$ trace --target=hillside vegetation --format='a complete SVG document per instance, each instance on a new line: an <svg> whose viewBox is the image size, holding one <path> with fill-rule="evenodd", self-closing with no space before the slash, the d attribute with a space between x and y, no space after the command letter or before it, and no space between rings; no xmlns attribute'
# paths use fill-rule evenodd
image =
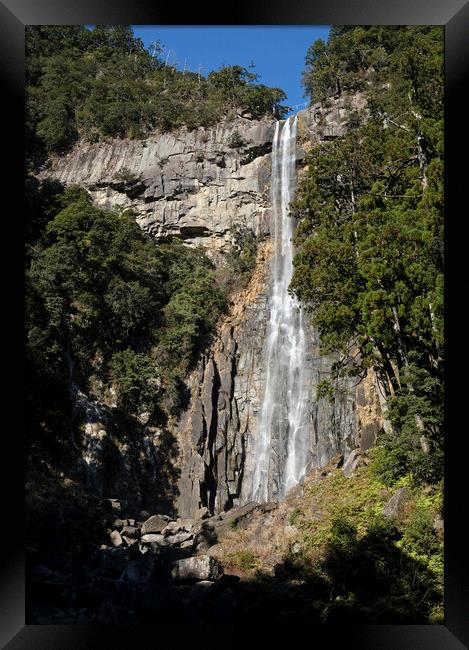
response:
<svg viewBox="0 0 469 650"><path fill-rule="evenodd" d="M345 362L337 365L337 372L347 372L351 343L359 346L359 354L354 360L354 372L361 374L371 365L379 374L386 397L392 431L381 438L381 472L388 483L409 474L414 482L437 484L443 477L443 369L444 357L443 324L443 33L441 27L345 27L334 27L328 43L316 42L308 51L305 86L315 99L346 90L365 92L368 104L364 112L351 115L347 135L313 148L308 159L308 170L300 183L293 211L300 221L296 239L298 250L291 289L314 311L313 319L320 332L324 349L341 351Z"/></svg>
<svg viewBox="0 0 469 650"><path fill-rule="evenodd" d="M97 26L92 31L83 26L27 26L26 32L27 152L38 157L39 151L63 153L80 139L94 142L106 138L139 138L155 131L167 131L184 125L191 128L213 124L225 117L233 117L239 109L257 119L267 115L281 117L286 109L280 105L286 96L282 90L257 83L258 75L239 65L225 66L204 76L190 71L181 71L163 61L161 44L156 43L151 54L134 35L129 26Z"/></svg>

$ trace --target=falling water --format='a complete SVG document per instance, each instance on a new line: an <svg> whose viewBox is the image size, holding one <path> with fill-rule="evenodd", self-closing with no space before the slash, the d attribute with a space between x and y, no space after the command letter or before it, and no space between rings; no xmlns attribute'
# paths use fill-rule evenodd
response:
<svg viewBox="0 0 469 650"><path fill-rule="evenodd" d="M276 124L272 152L272 172L271 193L273 217L273 245L272 288L270 298L270 315L264 352L265 357L266 379L255 452L255 464L252 487L252 499L256 501L279 499L304 476L309 459L310 439L310 424L306 335L304 328L302 311L296 299L287 292L293 273L293 237L294 219L289 216L289 204L294 198L295 182L297 116Z"/></svg>

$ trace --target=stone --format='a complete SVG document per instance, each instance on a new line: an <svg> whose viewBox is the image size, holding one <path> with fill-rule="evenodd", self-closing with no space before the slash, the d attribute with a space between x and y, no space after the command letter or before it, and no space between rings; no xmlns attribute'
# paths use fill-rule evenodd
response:
<svg viewBox="0 0 469 650"><path fill-rule="evenodd" d="M129 546L129 547L134 545L134 544L138 543L138 541L137 539L124 536L123 537L124 542Z"/></svg>
<svg viewBox="0 0 469 650"><path fill-rule="evenodd" d="M121 512L121 504L119 500L117 499L104 499L103 502L107 507L110 510L114 512Z"/></svg>
<svg viewBox="0 0 469 650"><path fill-rule="evenodd" d="M166 538L161 534L152 533L148 533L141 536L140 541L143 544L148 544L153 543L157 544L161 546L167 546L168 542Z"/></svg>
<svg viewBox="0 0 469 650"><path fill-rule="evenodd" d="M192 533L188 533L182 532L175 535L166 536L165 539L166 543L172 545L176 545L186 541L193 538L193 537Z"/></svg>
<svg viewBox="0 0 469 650"><path fill-rule="evenodd" d="M193 528L194 524L194 519L190 518L178 518L176 523L177 523L179 527L179 531L191 532Z"/></svg>
<svg viewBox="0 0 469 650"><path fill-rule="evenodd" d="M190 539L181 543L180 546L181 549L192 549L195 543L195 539L193 538L191 539Z"/></svg>
<svg viewBox="0 0 469 650"><path fill-rule="evenodd" d="M128 563L121 576L121 581L129 582L137 585L141 585L145 586L149 584L153 576L155 567L153 554L146 554Z"/></svg>
<svg viewBox="0 0 469 650"><path fill-rule="evenodd" d="M134 538L138 537L139 533L138 529L135 526L125 525L120 532L121 535L129 537Z"/></svg>
<svg viewBox="0 0 469 650"><path fill-rule="evenodd" d="M436 533L441 537L443 536L444 532L444 520L441 514L437 514L434 519L433 523L433 527Z"/></svg>
<svg viewBox="0 0 469 650"><path fill-rule="evenodd" d="M177 581L189 581L216 580L222 573L222 569L218 561L214 558L207 555L200 555L181 559L173 562L171 574L172 578Z"/></svg>
<svg viewBox="0 0 469 650"><path fill-rule="evenodd" d="M350 453L344 463L342 469L344 475L348 478L352 476L355 471L363 462L360 454L359 450L355 449L350 452Z"/></svg>
<svg viewBox="0 0 469 650"><path fill-rule="evenodd" d="M123 527L125 525L123 520L118 518L114 520L112 524L113 529L120 531Z"/></svg>
<svg viewBox="0 0 469 650"><path fill-rule="evenodd" d="M110 533L110 538L112 546L115 547L120 547L123 543L123 541L121 535L118 531L114 530Z"/></svg>
<svg viewBox="0 0 469 650"><path fill-rule="evenodd" d="M165 529L171 519L165 515L153 515L144 522L141 529L141 534L143 535L147 534L160 533Z"/></svg>
<svg viewBox="0 0 469 650"><path fill-rule="evenodd" d="M409 498L409 492L407 488L398 488L385 505L383 509L383 515L395 519L400 519L404 514L405 510L405 506Z"/></svg>
<svg viewBox="0 0 469 650"><path fill-rule="evenodd" d="M207 507L202 507L197 511L194 518L197 520L201 520L206 519L210 517L210 513Z"/></svg>

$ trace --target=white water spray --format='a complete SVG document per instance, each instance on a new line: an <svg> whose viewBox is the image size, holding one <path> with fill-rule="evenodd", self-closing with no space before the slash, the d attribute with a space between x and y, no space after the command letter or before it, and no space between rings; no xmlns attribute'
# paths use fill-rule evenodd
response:
<svg viewBox="0 0 469 650"><path fill-rule="evenodd" d="M276 122L272 151L272 171L271 194L273 217L273 246L272 289L270 297L270 318L264 352L266 372L266 380L254 455L255 462L252 487L252 499L256 501L266 501L270 499L281 499L290 488L299 482L306 472L311 441L308 385L307 348L302 311L296 299L287 292L293 273L293 242L294 219L288 215L289 203L293 200L296 182L296 146L297 116L284 122Z"/></svg>

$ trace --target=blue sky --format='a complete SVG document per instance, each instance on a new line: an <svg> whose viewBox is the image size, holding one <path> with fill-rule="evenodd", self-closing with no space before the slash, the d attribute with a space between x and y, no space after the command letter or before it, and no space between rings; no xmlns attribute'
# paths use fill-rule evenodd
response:
<svg viewBox="0 0 469 650"><path fill-rule="evenodd" d="M134 34L141 38L146 47L158 39L164 47L164 60L169 55L168 62L182 69L186 63L186 68L196 72L201 64L203 75L224 65L236 64L247 67L254 61L255 67L254 72L260 75L259 82L283 89L288 96L285 104L292 106L306 101L301 84L301 76L305 66L304 59L309 45L318 38L327 39L330 27L325 26L150 26L139 26L133 25Z"/></svg>

